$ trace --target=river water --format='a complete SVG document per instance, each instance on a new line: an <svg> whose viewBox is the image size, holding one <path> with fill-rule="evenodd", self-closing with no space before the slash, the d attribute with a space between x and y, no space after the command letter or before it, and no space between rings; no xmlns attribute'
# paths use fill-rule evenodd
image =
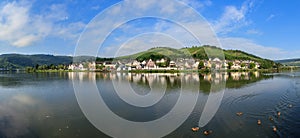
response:
<svg viewBox="0 0 300 138"><path fill-rule="evenodd" d="M141 123L159 119L170 113L182 96L186 99L181 102L187 102L187 106L179 108L169 123L164 123L155 127L145 127L145 134L150 133L164 131L167 126L174 127L170 133L166 133L165 137L217 137L223 138L240 137L300 137L300 72L262 74L257 72L242 72L205 74L191 73L163 74L104 73L82 72L40 73L0 72L0 137L85 137L109 137L113 133L123 132L124 136L136 133L141 128L133 129L126 128L115 122L108 124L100 123L104 120L109 121L112 116L104 116L106 108L99 108L102 106L92 105L86 107L83 102L91 103L94 98L90 92L95 85L109 111L125 120ZM86 108L95 108L94 117L101 116L99 124L89 117ZM205 117L204 112L206 102L215 108L207 111L212 117ZM203 124L198 132L194 132L190 129L199 125L199 120ZM98 129L99 125L108 128L108 132ZM202 133L207 129L213 132L206 136ZM180 120L179 125L175 126L174 120ZM131 90L136 94L132 96ZM240 116L235 113L242 112ZM149 99L143 97L149 95ZM151 92L154 99L151 99ZM272 130L276 126L276 131ZM260 120L261 124L256 123Z"/></svg>

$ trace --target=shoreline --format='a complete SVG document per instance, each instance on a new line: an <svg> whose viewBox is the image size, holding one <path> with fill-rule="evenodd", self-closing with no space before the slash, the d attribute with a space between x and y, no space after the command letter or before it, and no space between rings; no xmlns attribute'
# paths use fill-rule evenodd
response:
<svg viewBox="0 0 300 138"><path fill-rule="evenodd" d="M192 70L158 70L154 69L142 70L132 70L128 71L128 70L121 71L117 71L113 70L112 71L102 70L50 70L52 69L46 70L28 70L24 69L14 70L0 70L0 72L9 72L11 71L16 72L20 71L30 73L35 73L33 72L40 73L44 73L49 72L47 73L56 72L101 72L105 73L110 72L119 72L138 73L197 73L202 73L221 72L256 72L256 71L264 73L273 73L286 71L299 70L300 68L300 67L283 67L285 68L276 69L278 68L266 69L243 69L235 70L237 69L215 70L206 69Z"/></svg>

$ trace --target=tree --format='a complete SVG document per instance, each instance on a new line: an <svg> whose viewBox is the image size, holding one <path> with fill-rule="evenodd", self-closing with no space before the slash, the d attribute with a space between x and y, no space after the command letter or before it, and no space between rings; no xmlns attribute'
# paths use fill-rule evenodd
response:
<svg viewBox="0 0 300 138"><path fill-rule="evenodd" d="M200 61L198 67L198 69L202 69L206 66L204 66L204 62L202 61Z"/></svg>
<svg viewBox="0 0 300 138"><path fill-rule="evenodd" d="M256 64L254 63L250 63L249 66L250 69L254 69L256 66Z"/></svg>
<svg viewBox="0 0 300 138"><path fill-rule="evenodd" d="M35 72L35 69L32 67L26 67L25 71L26 69L26 72Z"/></svg>
<svg viewBox="0 0 300 138"><path fill-rule="evenodd" d="M56 67L59 69L60 69L64 70L65 68L65 66L61 64Z"/></svg>
<svg viewBox="0 0 300 138"><path fill-rule="evenodd" d="M281 63L275 63L275 68L279 69L282 65Z"/></svg>
<svg viewBox="0 0 300 138"><path fill-rule="evenodd" d="M247 65L245 63L241 63L241 67L245 67Z"/></svg>
<svg viewBox="0 0 300 138"><path fill-rule="evenodd" d="M35 69L37 70L39 68L39 64L36 64Z"/></svg>
<svg viewBox="0 0 300 138"><path fill-rule="evenodd" d="M97 63L96 68L97 69L102 70L106 67L103 65L98 65Z"/></svg>
<svg viewBox="0 0 300 138"><path fill-rule="evenodd" d="M216 69L216 64L214 62L212 65L212 69Z"/></svg>
<svg viewBox="0 0 300 138"><path fill-rule="evenodd" d="M86 68L90 67L89 66L89 64L90 63L87 62L83 63L83 67Z"/></svg>
<svg viewBox="0 0 300 138"><path fill-rule="evenodd" d="M56 69L55 65L53 64L51 64L50 66L50 70L51 68L52 70Z"/></svg>
<svg viewBox="0 0 300 138"><path fill-rule="evenodd" d="M262 69L269 69L273 67L273 64L272 63L267 61L263 61L260 66Z"/></svg>
<svg viewBox="0 0 300 138"><path fill-rule="evenodd" d="M230 70L233 65L233 62L230 62L228 63L228 67Z"/></svg>

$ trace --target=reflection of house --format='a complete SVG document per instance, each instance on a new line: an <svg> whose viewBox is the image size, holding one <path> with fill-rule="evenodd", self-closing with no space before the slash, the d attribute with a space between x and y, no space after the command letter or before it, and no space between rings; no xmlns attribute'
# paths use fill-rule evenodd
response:
<svg viewBox="0 0 300 138"><path fill-rule="evenodd" d="M211 74L206 74L208 75L204 75L204 80L209 81L211 81Z"/></svg>
<svg viewBox="0 0 300 138"><path fill-rule="evenodd" d="M232 79L235 80L239 80L241 76L241 73L239 72L231 72L231 74L230 74Z"/></svg>
<svg viewBox="0 0 300 138"><path fill-rule="evenodd" d="M260 75L259 72L253 72L254 75L257 79Z"/></svg>

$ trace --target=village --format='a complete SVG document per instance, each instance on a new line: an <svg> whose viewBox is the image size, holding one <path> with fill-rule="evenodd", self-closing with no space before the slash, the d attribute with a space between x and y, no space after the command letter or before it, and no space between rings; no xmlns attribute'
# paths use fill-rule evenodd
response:
<svg viewBox="0 0 300 138"><path fill-rule="evenodd" d="M154 61L151 59L140 62L136 60L125 60L97 62L88 62L74 63L69 65L67 69L74 71L126 71L143 70L147 71L148 70L160 70L164 71L173 70L196 70L203 69L224 70L228 69L233 70L238 70L259 69L261 65L257 62L249 60L235 60L231 61L225 60L223 61L218 58L211 59L207 60L201 60L187 59L181 58L174 60L168 60L164 58L162 58L162 59Z"/></svg>

